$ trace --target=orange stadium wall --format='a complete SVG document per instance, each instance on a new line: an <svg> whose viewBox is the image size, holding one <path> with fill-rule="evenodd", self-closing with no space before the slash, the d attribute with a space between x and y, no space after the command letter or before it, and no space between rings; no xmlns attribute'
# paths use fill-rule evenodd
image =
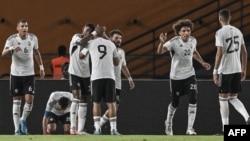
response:
<svg viewBox="0 0 250 141"><path fill-rule="evenodd" d="M128 82L124 79L123 84L123 88L121 97L122 101L121 101L118 113L118 130L123 134L151 134L159 135L164 134L164 122L167 112L167 107L170 101L169 84L168 80L155 80L151 81L135 80L136 88L133 90L129 90ZM218 95L216 92L216 88L212 81L198 81L198 108L197 115L194 127L199 135L213 135L219 133L221 128L221 123L218 100ZM36 90L33 109L27 120L28 127L31 134L42 134L42 119L49 94L53 91L58 90L62 90L66 91L69 90L68 81L64 80L36 80ZM9 80L0 80L0 130L0 134L14 134L14 129L12 117L12 101L9 92ZM174 128L173 126L174 133L178 135L185 134L187 123L187 97L183 97L177 110L174 119ZM250 94L249 81L245 81L243 84L243 91L239 97L243 102L250 113ZM245 122L241 115L234 110L232 106L230 106L230 124L245 124ZM88 111L86 125L85 127L87 132L93 133L92 105L89 101L88 107ZM103 128L103 134L109 134L109 124ZM62 133L62 129L60 125L58 128L59 129L58 133ZM104 107L102 111L104 111Z"/></svg>
<svg viewBox="0 0 250 141"><path fill-rule="evenodd" d="M191 0L193 2L181 0L133 0L135 1L127 0L128 1L122 0L118 1L112 0L99 1L79 0L69 1L71 0L25 0L21 1L11 0L1 0L0 3L1 6L0 11L0 41L1 49L3 48L5 41L9 35L16 33L16 23L18 19L24 18L28 20L29 24L29 31L37 35L39 40L40 51L42 55L46 74L51 74L50 67L50 60L57 55L57 47L62 44L69 46L71 38L75 33L79 33L86 22L92 22L96 24L105 25L107 28L107 32L116 27L124 32L123 39L124 42L145 32L163 23L187 12L212 0ZM0 63L2 67L0 67L0 74L5 74L10 72L10 58L1 58ZM222 5L231 1L232 0L219 0L218 4ZM160 32L165 32L171 30L172 24L165 28ZM124 47L125 51L136 46L136 44ZM193 15L185 18L190 18L197 17L200 13L198 12ZM140 42L147 42L151 37L144 39ZM38 67L36 64L36 73L38 73ZM211 30L207 26L206 31ZM217 6L215 2L214 9ZM244 1L246 4L250 2ZM203 11L204 13L208 11Z"/></svg>

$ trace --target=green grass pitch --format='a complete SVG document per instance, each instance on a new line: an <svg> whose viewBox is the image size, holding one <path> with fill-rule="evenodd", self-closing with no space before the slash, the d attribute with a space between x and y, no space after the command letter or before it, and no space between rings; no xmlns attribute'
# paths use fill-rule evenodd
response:
<svg viewBox="0 0 250 141"><path fill-rule="evenodd" d="M17 136L13 135L0 135L0 141L223 141L223 136L210 136L198 135L194 136L180 135L169 136L163 135L121 135L117 136L105 135L21 135Z"/></svg>

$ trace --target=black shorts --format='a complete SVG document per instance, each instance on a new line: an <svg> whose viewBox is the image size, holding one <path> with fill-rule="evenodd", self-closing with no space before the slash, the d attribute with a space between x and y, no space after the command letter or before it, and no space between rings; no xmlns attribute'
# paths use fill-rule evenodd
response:
<svg viewBox="0 0 250 141"><path fill-rule="evenodd" d="M172 95L181 96L185 95L186 94L197 94L198 90L197 89L197 83L196 78L195 76L191 76L191 77L181 80L172 80L171 78L170 83L170 90Z"/></svg>
<svg viewBox="0 0 250 141"><path fill-rule="evenodd" d="M112 79L99 79L95 80L91 82L92 84L91 83L92 100L95 102L101 102L103 100L105 102L116 102L116 96L115 81Z"/></svg>
<svg viewBox="0 0 250 141"><path fill-rule="evenodd" d="M232 74L219 74L219 81L218 92L221 93L237 93L241 91L241 73L236 73Z"/></svg>
<svg viewBox="0 0 250 141"><path fill-rule="evenodd" d="M35 91L35 79L34 75L28 76L15 76L11 75L10 78L10 85L11 95L14 96L24 96L26 94L30 94L34 95Z"/></svg>
<svg viewBox="0 0 250 141"><path fill-rule="evenodd" d="M59 116L53 113L51 113L48 117L48 124L58 123L65 124L70 124L70 112L67 113L63 115L61 115Z"/></svg>
<svg viewBox="0 0 250 141"><path fill-rule="evenodd" d="M85 95L90 95L90 77L84 78L80 77L70 74L69 77L69 81L71 90L81 90L82 94Z"/></svg>

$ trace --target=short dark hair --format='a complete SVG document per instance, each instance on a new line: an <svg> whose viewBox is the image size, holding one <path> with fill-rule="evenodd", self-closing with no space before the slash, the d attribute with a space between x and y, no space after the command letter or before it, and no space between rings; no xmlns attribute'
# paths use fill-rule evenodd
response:
<svg viewBox="0 0 250 141"><path fill-rule="evenodd" d="M66 97L61 97L58 101L59 105L61 105L61 108L64 109L69 105L69 99Z"/></svg>
<svg viewBox="0 0 250 141"><path fill-rule="evenodd" d="M229 10L227 9L223 9L219 11L219 15L221 19L221 20L226 22L230 20L230 15L231 15Z"/></svg>
<svg viewBox="0 0 250 141"><path fill-rule="evenodd" d="M193 30L194 26L193 22L191 20L187 19L182 19L184 20L180 20L174 24L173 25L173 29L176 35L178 36L179 35L179 31L180 31L182 27L187 27L185 26L190 27L191 30Z"/></svg>
<svg viewBox="0 0 250 141"><path fill-rule="evenodd" d="M21 23L27 23L27 20L23 19L21 19L17 21L17 25Z"/></svg>
<svg viewBox="0 0 250 141"><path fill-rule="evenodd" d="M118 29L114 29L109 32L109 37L111 37L115 34L118 34L122 36L124 34Z"/></svg>
<svg viewBox="0 0 250 141"><path fill-rule="evenodd" d="M93 32L95 29L95 25L92 23L89 22L85 24L85 28L86 27L90 28L91 31L89 32Z"/></svg>
<svg viewBox="0 0 250 141"><path fill-rule="evenodd" d="M65 56L66 55L66 51L67 49L65 45L60 45L58 48L58 55L61 56Z"/></svg>

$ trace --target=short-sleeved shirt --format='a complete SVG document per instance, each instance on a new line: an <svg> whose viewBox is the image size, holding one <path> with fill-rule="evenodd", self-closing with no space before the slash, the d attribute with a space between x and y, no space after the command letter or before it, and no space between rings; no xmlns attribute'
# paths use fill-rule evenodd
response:
<svg viewBox="0 0 250 141"><path fill-rule="evenodd" d="M116 89L121 89L122 86L121 73L122 66L126 66L125 53L123 49L119 48L117 48L117 52L120 59L119 65L114 67L115 73L115 81Z"/></svg>
<svg viewBox="0 0 250 141"><path fill-rule="evenodd" d="M180 80L185 79L192 76L193 75L195 75L195 71L193 65L193 53L196 49L197 42L195 38L191 36L189 38L187 42L183 42L180 36L177 36L166 42L163 46L164 47L168 49L172 58L171 63L171 65L170 78L174 80Z"/></svg>
<svg viewBox="0 0 250 141"><path fill-rule="evenodd" d="M21 49L21 51L15 52L17 51L12 51L12 57L11 70L11 74L15 76L28 76L33 75L35 74L34 69L34 68L33 50L38 48L38 40L35 34L27 33L26 39L21 39L18 33L16 34L14 34L8 37L5 44L5 48L8 47L19 46Z"/></svg>
<svg viewBox="0 0 250 141"><path fill-rule="evenodd" d="M83 38L82 34L75 34L72 38L71 42L70 43L70 47L69 51L70 57L69 69L68 70L70 74L76 75L76 76L85 78L90 77L89 57L88 51L85 52L85 57L81 59L79 58L79 54L81 50L81 45L78 45L77 42ZM86 48L83 49L86 50ZM86 46L88 46L87 44Z"/></svg>
<svg viewBox="0 0 250 141"><path fill-rule="evenodd" d="M219 73L228 74L237 73L241 72L241 46L244 45L244 39L242 34L240 30L237 28L233 26L229 25L225 25L217 31L215 37L216 41L215 45L218 47L222 47L223 56L222 56L220 65L219 66L218 71Z"/></svg>
<svg viewBox="0 0 250 141"><path fill-rule="evenodd" d="M73 94L69 92L61 91L54 91L56 92L52 92L47 102L46 109L46 111L54 113L54 114L59 116L62 115L66 114L66 113L70 112L71 101L73 100ZM65 97L69 99L70 102L68 106L65 110L63 110L60 108L60 104L59 106L57 101L62 97Z"/></svg>
<svg viewBox="0 0 250 141"><path fill-rule="evenodd" d="M118 57L118 56L115 44L109 40L98 37L99 38L89 41L89 44L88 49L91 57L92 67L91 81L98 79L102 79L109 78L115 80L114 69L113 58Z"/></svg>

